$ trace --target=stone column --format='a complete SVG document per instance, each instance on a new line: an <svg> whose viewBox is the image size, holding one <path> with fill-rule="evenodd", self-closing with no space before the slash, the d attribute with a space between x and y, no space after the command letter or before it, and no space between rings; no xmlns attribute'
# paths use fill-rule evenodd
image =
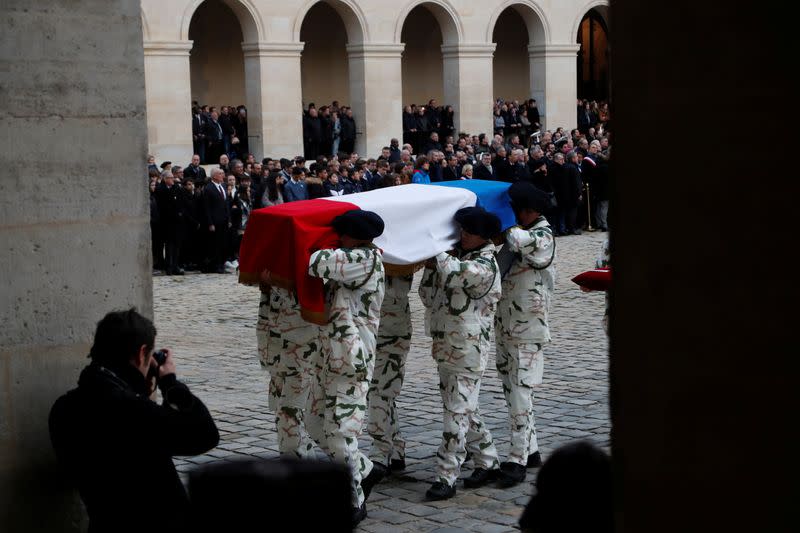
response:
<svg viewBox="0 0 800 533"><path fill-rule="evenodd" d="M147 120L149 152L155 156L157 163L167 160L184 167L190 162L193 151L191 124L191 98L190 53L193 41L149 41L144 43L144 67L146 83Z"/></svg>
<svg viewBox="0 0 800 533"><path fill-rule="evenodd" d="M577 124L577 53L580 48L579 44L550 44L529 46L530 72L530 82L532 97L536 99L544 127L548 129L554 129L560 126L570 129L575 128Z"/></svg>
<svg viewBox="0 0 800 533"><path fill-rule="evenodd" d="M493 56L496 44L476 44L442 45L444 84L444 101L442 105L453 105L455 112L455 122L456 134L460 132L475 134L485 133L490 136L493 129L492 108L493 96L491 78L492 80Z"/></svg>
<svg viewBox="0 0 800 533"><path fill-rule="evenodd" d="M250 149L257 159L265 157L279 158L284 157L290 158L303 154L302 129L301 54L304 44L300 42L279 43L266 42L242 43L245 65L245 87L248 110Z"/></svg>
<svg viewBox="0 0 800 533"><path fill-rule="evenodd" d="M402 101L401 56L404 44L359 44L346 46L349 58L350 88L350 97L357 128L356 151L366 158L379 156L382 146L388 146L391 138L395 137L402 141Z"/></svg>
<svg viewBox="0 0 800 533"><path fill-rule="evenodd" d="M86 522L76 494L59 474L48 433L48 413L57 397L76 386L80 370L85 365L97 322L109 311L136 306L143 314L152 316L152 287L148 192L146 168L145 78L140 3L123 0L84 2L56 0L45 2L0 2L0 132L0 165L5 173L0 181L0 411L0 531L47 532L85 531Z"/></svg>

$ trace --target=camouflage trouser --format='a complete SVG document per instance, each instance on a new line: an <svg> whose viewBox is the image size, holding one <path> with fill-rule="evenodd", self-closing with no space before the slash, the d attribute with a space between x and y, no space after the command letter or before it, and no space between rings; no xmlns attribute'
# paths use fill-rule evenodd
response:
<svg viewBox="0 0 800 533"><path fill-rule="evenodd" d="M544 359L541 343L521 342L505 338L501 335L497 337L496 354L497 369L503 385L503 390L509 412L511 442L508 461L520 464L526 464L528 455L538 451L538 443L534 424L533 387L541 383Z"/></svg>
<svg viewBox="0 0 800 533"><path fill-rule="evenodd" d="M352 476L351 483L353 508L360 507L364 502L364 495L360 482L372 469L372 461L358 449L358 438L361 433L366 413L368 382L353 381L341 376L335 376L326 372L320 379L315 380L309 398L309 417L307 425L310 436L323 448L333 461L345 463L350 468Z"/></svg>
<svg viewBox="0 0 800 533"><path fill-rule="evenodd" d="M290 455L300 458L313 458L313 442L309 436L304 425L304 411L303 407L292 404L297 402L287 401L286 397L288 391L308 388L308 380L298 375L288 375L284 373L272 372L269 387L269 407L275 413L279 452L283 455Z"/></svg>
<svg viewBox="0 0 800 533"><path fill-rule="evenodd" d="M274 363L276 354L269 353L270 343L269 339L270 335L270 331L273 326L271 323L270 308L270 295L262 292L260 298L258 318L256 328L256 335L258 356L262 369L269 371Z"/></svg>
<svg viewBox="0 0 800 533"><path fill-rule="evenodd" d="M328 451L324 430L325 414L325 406L326 400L325 393L323 361L323 354L320 352L315 354L310 362L310 366L309 393L306 408L306 428L310 436L320 447L327 455Z"/></svg>
<svg viewBox="0 0 800 533"><path fill-rule="evenodd" d="M404 378L406 358L410 347L410 335L405 336L378 337L375 367L368 394L369 413L367 430L373 441L370 456L371 460L387 465L391 459L405 459L405 442L400 434L396 405L395 400L401 391Z"/></svg>
<svg viewBox="0 0 800 533"><path fill-rule="evenodd" d="M271 378L270 382L269 407L275 413L279 452L283 455L291 455L302 459L313 455L313 443L309 437L304 422L304 411L308 402L311 360L315 357L315 353L319 351L314 343L296 344L281 336L278 343L270 344L270 350L278 351L280 355L270 368ZM273 336L280 332L272 332ZM277 349L273 344L278 344Z"/></svg>
<svg viewBox="0 0 800 533"><path fill-rule="evenodd" d="M437 461L436 472L438 480L446 483L452 486L456 482L467 451L471 453L475 468L494 469L499 467L498 455L490 433L481 420L478 402L481 378L478 374L456 374L439 366L440 390L443 402L443 438L437 453Z"/></svg>

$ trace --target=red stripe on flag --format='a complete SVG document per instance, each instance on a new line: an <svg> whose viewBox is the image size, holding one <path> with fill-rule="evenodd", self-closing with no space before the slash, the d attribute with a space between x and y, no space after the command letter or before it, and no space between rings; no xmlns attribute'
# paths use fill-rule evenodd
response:
<svg viewBox="0 0 800 533"><path fill-rule="evenodd" d="M240 275L239 279L241 283L257 284L261 272L267 269L277 285L295 289L305 317L321 324L325 319L324 299L322 279L310 277L307 272L310 255L316 250L338 246L339 237L331 226L332 220L339 215L360 207L347 202L334 202L317 199L287 203L256 210L251 213L241 245L239 263Z"/></svg>

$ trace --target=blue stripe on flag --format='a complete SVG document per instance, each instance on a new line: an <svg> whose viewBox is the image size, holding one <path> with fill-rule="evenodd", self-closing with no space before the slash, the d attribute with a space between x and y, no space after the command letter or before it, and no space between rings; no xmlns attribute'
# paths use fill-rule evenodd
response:
<svg viewBox="0 0 800 533"><path fill-rule="evenodd" d="M511 184L504 182L472 179L474 180L464 180L437 182L430 183L432 185L453 187L466 189L477 195L477 205L496 215L500 218L502 229L505 230L516 225L516 219L510 205L510 199L507 192Z"/></svg>

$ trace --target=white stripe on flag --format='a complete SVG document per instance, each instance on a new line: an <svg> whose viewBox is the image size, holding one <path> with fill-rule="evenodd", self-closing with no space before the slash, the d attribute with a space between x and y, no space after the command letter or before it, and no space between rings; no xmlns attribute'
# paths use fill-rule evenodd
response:
<svg viewBox="0 0 800 533"><path fill-rule="evenodd" d="M420 262L452 248L459 238L457 227L453 220L454 213L460 208L476 206L477 196L472 192L465 189L414 184L408 184L348 195L324 198L325 200L346 202L356 205L362 209L375 212L384 220L385 228L384 233L374 241L384 251L383 260L387 263L399 265L408 265Z"/></svg>

